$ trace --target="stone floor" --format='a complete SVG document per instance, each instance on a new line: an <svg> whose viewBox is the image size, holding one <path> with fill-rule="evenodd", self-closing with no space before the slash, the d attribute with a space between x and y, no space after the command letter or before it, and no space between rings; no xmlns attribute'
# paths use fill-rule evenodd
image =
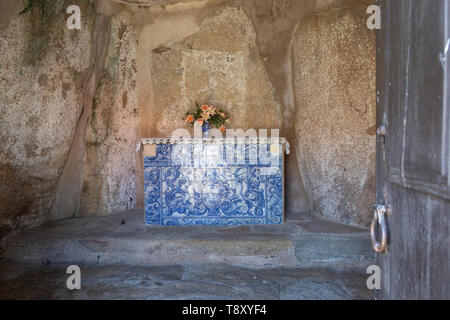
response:
<svg viewBox="0 0 450 320"><path fill-rule="evenodd" d="M370 299L372 294L365 286L367 277L364 264L352 265L325 266L310 268L275 268L253 269L221 264L193 265L178 265L138 267L122 266L81 266L81 290L68 290L66 286L67 276L66 271L67 265L53 265L30 268L17 273L21 267L3 263L3 270L0 279L0 299L205 299L214 300L218 299L273 300L326 299ZM9 271L4 269L15 269Z"/></svg>
<svg viewBox="0 0 450 320"><path fill-rule="evenodd" d="M367 231L320 220L311 215L288 219L286 224L278 226L206 227L160 227L143 225L140 213L133 211L109 217L74 219L62 221L22 233L8 240L0 265L0 299L248 299L252 300L285 299L371 299L372 293L366 288L366 270L373 257ZM81 266L81 290L68 290L66 286L66 267L72 264Z"/></svg>

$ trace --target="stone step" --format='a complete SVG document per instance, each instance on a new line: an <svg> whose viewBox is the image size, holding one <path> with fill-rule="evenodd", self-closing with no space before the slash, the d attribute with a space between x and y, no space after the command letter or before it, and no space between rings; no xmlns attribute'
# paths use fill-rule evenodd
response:
<svg viewBox="0 0 450 320"><path fill-rule="evenodd" d="M134 211L107 217L86 218L65 220L25 232L10 239L3 253L4 257L13 261L40 264L56 263L151 266L181 264L218 263L249 267L304 266L316 263L333 262L347 262L369 260L374 257L366 230L352 228L310 218L300 220L290 219L283 225L223 227L211 226L183 226L165 227L143 225L141 213Z"/></svg>

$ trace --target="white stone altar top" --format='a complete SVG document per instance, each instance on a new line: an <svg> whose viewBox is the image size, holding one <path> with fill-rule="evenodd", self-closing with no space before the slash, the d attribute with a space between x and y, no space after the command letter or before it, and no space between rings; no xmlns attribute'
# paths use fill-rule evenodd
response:
<svg viewBox="0 0 450 320"><path fill-rule="evenodd" d="M150 144L148 145L169 144L281 144L284 148L286 155L290 155L290 145L288 141L284 137L276 138L252 138L247 137L243 138L179 138L143 138L138 141L136 147L136 152L140 151L143 145Z"/></svg>

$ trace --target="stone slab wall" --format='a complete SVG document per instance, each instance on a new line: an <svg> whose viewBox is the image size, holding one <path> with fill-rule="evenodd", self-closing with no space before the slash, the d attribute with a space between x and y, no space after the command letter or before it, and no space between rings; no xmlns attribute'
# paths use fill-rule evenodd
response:
<svg viewBox="0 0 450 320"><path fill-rule="evenodd" d="M297 108L296 122L297 152L301 171L308 195L316 212L324 217L344 223L365 226L369 224L372 213L370 209L375 199L375 135L376 113L375 88L376 84L375 71L375 34L366 27L366 6L353 6L333 9L309 17L299 26L295 37L292 57L294 65L295 88Z"/></svg>
<svg viewBox="0 0 450 320"><path fill-rule="evenodd" d="M85 165L79 216L104 215L133 208L136 204L137 177L137 155L135 151L139 130L139 116L136 75L137 71L136 59L137 37L136 31L132 23L132 17L127 11L118 13L111 18L111 35L104 70L95 96L91 114L89 118L85 136L87 152L87 160Z"/></svg>
<svg viewBox="0 0 450 320"><path fill-rule="evenodd" d="M83 76L91 64L91 51L92 11L85 3L79 3L85 13L82 22L85 28L76 32L69 30L65 27L65 10L60 2L52 3L41 12L37 10L18 16L23 6L7 5L7 1L2 4L11 11L2 12L8 20L3 20L0 38L0 55L2 59L0 66L0 139L0 235L23 225L39 225L48 218L48 212L53 199L54 188L66 160L82 108L83 90Z"/></svg>

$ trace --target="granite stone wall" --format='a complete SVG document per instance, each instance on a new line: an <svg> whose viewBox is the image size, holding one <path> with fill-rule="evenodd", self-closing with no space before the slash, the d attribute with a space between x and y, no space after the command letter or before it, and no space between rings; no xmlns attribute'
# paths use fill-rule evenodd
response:
<svg viewBox="0 0 450 320"><path fill-rule="evenodd" d="M231 128L279 128L291 143L294 152L287 158L286 181L288 214L297 215L313 209L324 217L351 224L366 225L366 210L373 196L374 136L374 35L365 28L364 7L372 0L284 0L270 1L248 0L101 0L97 1L75 0L69 3L79 5L82 12L82 30L67 30L66 0L50 1L19 16L25 2L6 0L0 3L0 53L3 58L0 70L0 170L0 237L20 228L77 216L103 215L142 206L143 200L141 160L134 150L136 140L141 137L168 136L175 128L188 127L179 119L196 101L215 104L231 112Z"/></svg>
<svg viewBox="0 0 450 320"><path fill-rule="evenodd" d="M375 200L375 143L376 107L375 94L376 87L375 66L375 33L365 26L366 17L364 5L331 9L309 17L299 27L295 36L292 56L294 73L297 110L295 130L299 164L305 186L315 212L326 218L345 223L364 226L369 224L372 213L370 209Z"/></svg>
<svg viewBox="0 0 450 320"><path fill-rule="evenodd" d="M79 212L79 216L106 215L115 212L135 208L137 195L137 175L138 155L135 151L139 130L139 114L136 76L137 72L136 56L137 40L137 34L129 13L125 11L113 16L111 22L111 35L103 72L95 95L91 113L88 120L85 134L86 152L86 162L84 172Z"/></svg>
<svg viewBox="0 0 450 320"><path fill-rule="evenodd" d="M52 2L41 8L35 8L26 14L18 15L23 8L20 1L2 1L2 22L0 37L0 55L2 59L0 66L0 151L0 237L21 226L38 225L47 220L55 191L55 186L66 163L83 105L83 90L84 76L91 66L92 34L94 14L88 3L78 2L85 14L82 19L83 29L77 32L69 31L65 25L65 9L62 2Z"/></svg>

